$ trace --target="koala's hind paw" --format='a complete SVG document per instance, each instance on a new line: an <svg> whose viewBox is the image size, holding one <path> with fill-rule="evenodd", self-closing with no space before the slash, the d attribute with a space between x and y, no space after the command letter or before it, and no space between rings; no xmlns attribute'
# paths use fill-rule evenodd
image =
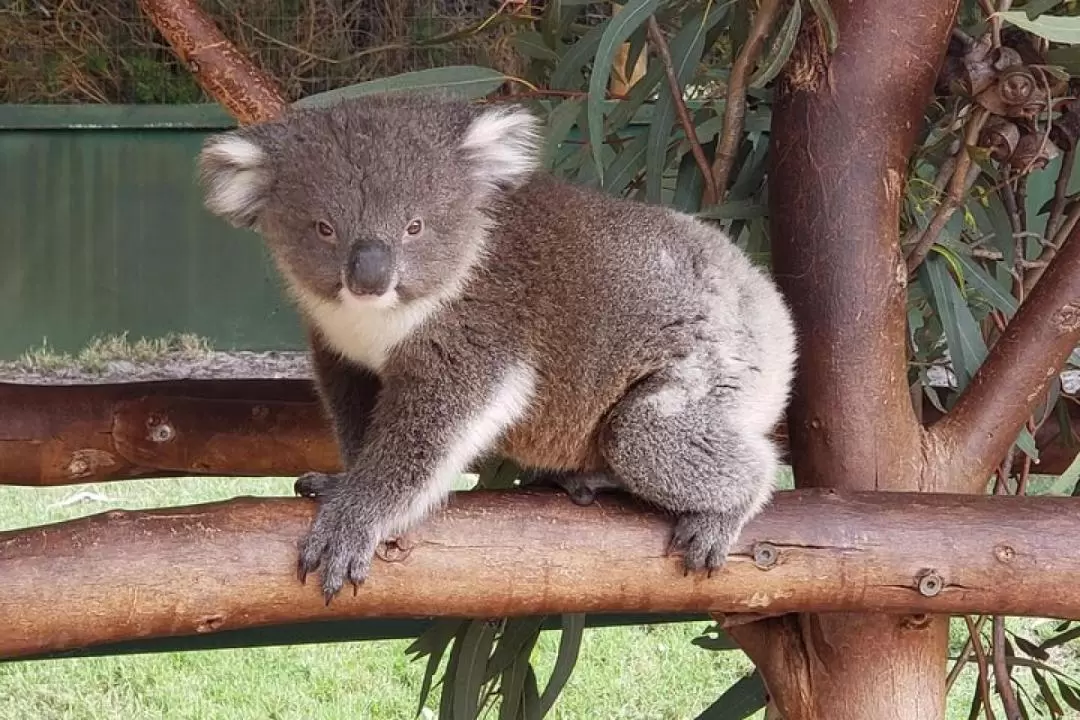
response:
<svg viewBox="0 0 1080 720"><path fill-rule="evenodd" d="M328 490L339 482L339 476L317 472L309 472L298 477L294 484L294 493L299 496L313 499L325 496Z"/></svg>
<svg viewBox="0 0 1080 720"><path fill-rule="evenodd" d="M687 573L706 569L709 576L724 566L736 535L733 525L728 518L718 514L702 513L687 513L678 517L675 527L670 549L684 551L684 563Z"/></svg>
<svg viewBox="0 0 1080 720"><path fill-rule="evenodd" d="M327 605L340 592L346 581L352 583L355 595L359 587L367 578L379 540L373 528L361 519L350 517L348 513L338 511L324 502L310 531L300 542L297 571L299 579L304 583L307 574L321 568L323 594Z"/></svg>

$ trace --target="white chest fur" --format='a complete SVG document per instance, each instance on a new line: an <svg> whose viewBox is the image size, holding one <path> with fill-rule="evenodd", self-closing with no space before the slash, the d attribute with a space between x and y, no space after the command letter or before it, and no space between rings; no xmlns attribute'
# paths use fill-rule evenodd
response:
<svg viewBox="0 0 1080 720"><path fill-rule="evenodd" d="M294 287L294 292L302 308L317 327L329 345L350 360L375 372L382 368L393 349L435 312L441 303L436 298L423 298L407 304L401 304L393 291L380 299L370 301L360 300L344 291L338 302L328 301Z"/></svg>

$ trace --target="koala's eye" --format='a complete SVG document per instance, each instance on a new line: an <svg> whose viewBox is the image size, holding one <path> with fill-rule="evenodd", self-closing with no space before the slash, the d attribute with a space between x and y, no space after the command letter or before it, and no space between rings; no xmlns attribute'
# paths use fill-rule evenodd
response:
<svg viewBox="0 0 1080 720"><path fill-rule="evenodd" d="M423 223L421 219L415 219L410 222L406 228L406 234L413 236L418 235L423 229Z"/></svg>
<svg viewBox="0 0 1080 720"><path fill-rule="evenodd" d="M333 238L335 234L333 227L328 223L324 221L318 221L316 224L318 234L324 238Z"/></svg>

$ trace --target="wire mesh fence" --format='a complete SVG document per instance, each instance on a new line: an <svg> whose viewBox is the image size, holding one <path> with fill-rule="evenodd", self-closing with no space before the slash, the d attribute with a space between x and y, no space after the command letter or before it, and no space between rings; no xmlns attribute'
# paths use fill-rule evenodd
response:
<svg viewBox="0 0 1080 720"><path fill-rule="evenodd" d="M542 12L544 2L485 0L202 0L201 5L233 43L279 80L286 95L292 99L357 82L402 72L459 63L480 64L518 75L524 60L513 48L510 38L528 17ZM0 103L184 103L208 100L133 0L0 0ZM584 23L606 12L608 2L582 9Z"/></svg>

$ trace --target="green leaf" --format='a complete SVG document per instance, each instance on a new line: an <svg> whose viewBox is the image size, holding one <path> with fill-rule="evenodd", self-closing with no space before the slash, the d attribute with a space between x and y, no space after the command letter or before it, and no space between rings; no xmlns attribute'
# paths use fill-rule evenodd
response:
<svg viewBox="0 0 1080 720"><path fill-rule="evenodd" d="M522 31L514 33L511 37L511 41L515 49L525 57L550 62L556 62L560 59L558 53L547 44L545 37L535 31Z"/></svg>
<svg viewBox="0 0 1080 720"><path fill-rule="evenodd" d="M949 272L947 261L937 254L931 254L919 269L920 279L927 287L929 298L942 324L960 391L965 388L985 358L987 349L978 325L952 276Z"/></svg>
<svg viewBox="0 0 1080 720"><path fill-rule="evenodd" d="M1080 710L1080 697L1072 687L1065 683L1060 679L1056 679L1059 692L1063 701L1071 708L1076 710Z"/></svg>
<svg viewBox="0 0 1080 720"><path fill-rule="evenodd" d="M521 656L524 649L533 645L538 637L546 616L534 616L536 617L513 618L507 620L494 651L488 662L484 681L489 681L505 671L517 659ZM528 653L523 656L528 660Z"/></svg>
<svg viewBox="0 0 1080 720"><path fill-rule="evenodd" d="M1033 20L1042 14L1051 10L1060 4L1061 0L1030 0L1024 5L1023 9L1028 19Z"/></svg>
<svg viewBox="0 0 1080 720"><path fill-rule="evenodd" d="M1049 660L1049 655L1045 650L1019 635L1015 635L1014 640L1017 645L1023 652L1032 657L1045 661Z"/></svg>
<svg viewBox="0 0 1080 720"><path fill-rule="evenodd" d="M506 75L490 68L467 65L460 65L426 69L363 82L304 97L293 104L298 107L325 107L347 99L378 93L442 89L470 99L484 97L494 91L508 79Z"/></svg>
<svg viewBox="0 0 1080 720"><path fill-rule="evenodd" d="M450 677L453 684L453 720L475 720L478 713L480 692L484 682L486 668L496 631L495 624L482 620L469 621L467 630L455 646L455 650L461 649L454 672Z"/></svg>
<svg viewBox="0 0 1080 720"><path fill-rule="evenodd" d="M1038 460L1039 454L1037 445L1030 431L1025 426L1020 429L1015 445L1022 451L1034 460Z"/></svg>
<svg viewBox="0 0 1080 720"><path fill-rule="evenodd" d="M611 19L607 19L592 29L571 45L569 49L553 71L550 84L552 89L573 90L578 88L582 79L582 70L594 54Z"/></svg>
<svg viewBox="0 0 1080 720"><path fill-rule="evenodd" d="M1031 673L1039 689L1041 695L1051 713L1052 717L1056 718L1064 715L1064 712L1051 689L1042 674L1037 669L1032 668Z"/></svg>
<svg viewBox="0 0 1080 720"><path fill-rule="evenodd" d="M631 0L613 17L609 20L601 38L594 60L589 82L588 98L587 100L590 149L598 180L602 183L604 172L602 157L604 130L603 111L602 104L606 97L606 91L615 55L620 44L626 41L635 30L645 22L655 12L660 0Z"/></svg>
<svg viewBox="0 0 1080 720"><path fill-rule="evenodd" d="M521 468L511 460L504 458L494 458L482 467L478 478L477 487L485 489L507 489L513 486L516 480L521 473Z"/></svg>
<svg viewBox="0 0 1080 720"><path fill-rule="evenodd" d="M499 720L516 720L523 715L530 717L540 717L534 713L530 715L525 713L527 689L527 681L532 672L532 687L531 692L536 698L530 709L534 709L538 700L535 677L530 660L531 654L539 635L530 639L502 674L500 692L502 699L499 716Z"/></svg>
<svg viewBox="0 0 1080 720"><path fill-rule="evenodd" d="M808 0L814 12L817 16L822 25L823 30L825 34L829 52L835 51L838 43L838 34L837 23L828 0Z"/></svg>
<svg viewBox="0 0 1080 720"><path fill-rule="evenodd" d="M1010 10L994 14L1028 32L1051 41L1066 44L1080 44L1080 16L1060 16L1042 15L1035 19L1030 19L1024 10Z"/></svg>
<svg viewBox="0 0 1080 720"><path fill-rule="evenodd" d="M435 673L447 648L455 635L465 622L461 620L450 619L436 621L405 650L406 654L417 652L415 659L427 654L429 658L426 666L419 698L418 714L421 712L429 696Z"/></svg>
<svg viewBox="0 0 1080 720"><path fill-rule="evenodd" d="M582 109L583 101L579 98L565 100L558 104L548 117L546 132L546 140L543 161L545 167L549 168L553 167L556 156L561 146L573 128Z"/></svg>
<svg viewBox="0 0 1080 720"><path fill-rule="evenodd" d="M541 720L545 714L541 706L541 704L536 675L531 663L529 663L526 668L525 686L522 701L522 711L520 715L521 720Z"/></svg>
<svg viewBox="0 0 1080 720"><path fill-rule="evenodd" d="M562 24L562 4L561 0L548 0L544 6L542 21L542 37L547 46L554 50L558 51L562 43L561 38L562 34L561 30Z"/></svg>
<svg viewBox="0 0 1080 720"><path fill-rule="evenodd" d="M1008 292L977 263L969 256L963 253L955 253L955 260L962 270L964 278L968 282L989 301L991 305L1005 314L1007 318L1011 318L1018 306L1016 299Z"/></svg>
<svg viewBox="0 0 1080 720"><path fill-rule="evenodd" d="M1059 646L1080 638L1080 626L1076 626L1049 638L1039 645L1045 650Z"/></svg>
<svg viewBox="0 0 1080 720"><path fill-rule="evenodd" d="M764 683L759 673L756 671L750 675L742 677L730 687L712 704L697 716L697 720L743 720L766 706L766 691Z"/></svg>
<svg viewBox="0 0 1080 720"><path fill-rule="evenodd" d="M1049 491L1050 494L1059 495L1072 495L1078 486L1077 484L1080 479L1080 454L1077 454L1071 463L1052 485Z"/></svg>
<svg viewBox="0 0 1080 720"><path fill-rule="evenodd" d="M541 716L545 715L552 707L569 679L577 660L579 653L585 625L585 614L563 614L562 619L563 629L556 661L550 678L540 698Z"/></svg>
<svg viewBox="0 0 1080 720"><path fill-rule="evenodd" d="M728 13L728 4L722 3L706 16L702 11L690 17L669 44L669 48L680 94L684 91L686 85L693 77L706 45L706 36ZM654 204L660 202L662 177L665 169L672 125L677 115L675 100L669 87L664 87L658 94L648 135L648 151L646 165L646 199Z"/></svg>
<svg viewBox="0 0 1080 720"><path fill-rule="evenodd" d="M789 58L794 46L801 25L802 17L801 0L794 0L786 18L777 36L776 50L765 61L748 81L749 87L763 87L776 77Z"/></svg>
<svg viewBox="0 0 1080 720"><path fill-rule="evenodd" d="M648 136L642 135L625 144L607 170L607 176L604 180L603 186L606 191L612 194L618 195L630 184L645 165Z"/></svg>
<svg viewBox="0 0 1080 720"><path fill-rule="evenodd" d="M717 624L707 627L700 636L696 637L691 640L692 644L707 650L714 651L726 651L739 649L738 644L732 639L728 633Z"/></svg>

